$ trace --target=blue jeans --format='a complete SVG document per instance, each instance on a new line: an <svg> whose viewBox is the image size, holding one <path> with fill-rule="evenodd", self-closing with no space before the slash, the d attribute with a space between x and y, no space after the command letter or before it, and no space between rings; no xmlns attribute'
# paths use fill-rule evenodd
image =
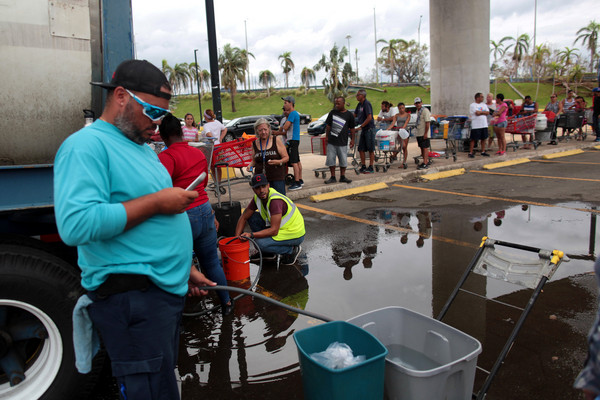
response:
<svg viewBox="0 0 600 400"><path fill-rule="evenodd" d="M193 240L193 249L199 261L201 268L208 278L220 285L227 285L227 281L225 275L218 258L217 249L217 236L211 204L207 202L187 211L187 214L191 224ZM218 290L217 293L222 304L228 303L230 298L227 291Z"/></svg>
<svg viewBox="0 0 600 400"><path fill-rule="evenodd" d="M184 302L184 297L169 294L152 284L146 291L134 290L111 295L100 300L94 292L87 293L94 302L88 307L89 314L95 327L99 331L111 361L112 373L117 379L120 389L125 392L128 400L163 399L179 399L179 390L174 370L176 366L179 344L179 330Z"/></svg>
<svg viewBox="0 0 600 400"><path fill-rule="evenodd" d="M304 240L304 235L298 238L280 241L273 240L272 237L262 238L256 238L254 239L263 254L265 253L282 254L291 254L294 246L300 245ZM249 218L248 223L253 233L261 230L266 229L266 224L260 215L258 210Z"/></svg>
<svg viewBox="0 0 600 400"><path fill-rule="evenodd" d="M276 181L271 181L269 182L270 186L281 194L285 195L286 194L285 185L285 180L278 180Z"/></svg>

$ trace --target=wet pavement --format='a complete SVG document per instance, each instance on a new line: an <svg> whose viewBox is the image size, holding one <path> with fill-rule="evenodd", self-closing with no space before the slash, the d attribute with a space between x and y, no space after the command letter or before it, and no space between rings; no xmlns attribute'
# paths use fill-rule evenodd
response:
<svg viewBox="0 0 600 400"><path fill-rule="evenodd" d="M483 164L499 160L476 158L473 162L460 153L457 162L443 157L434 163L435 172L460 167L467 168L467 174L434 181L423 181L412 163L406 171L393 165L387 173L351 176L356 180L350 185L326 186L310 172L325 160L322 155L303 156L306 188L291 194L303 213L307 229L303 256L295 266L264 265L256 291L294 306L340 320L388 306L400 306L430 316L438 314L476 251L483 236L531 246L564 251L572 261L563 264L545 287L488 393L488 399L583 398L571 386L586 356L586 336L597 311L597 289L592 270L600 235L595 226L600 202L600 154L589 140L585 142L569 142L528 151L520 150L503 158L531 157L532 162L491 170L482 170ZM234 314L223 318L218 314L184 318L182 330L178 369L183 399L302 399L303 393L296 346L292 336L294 332L321 323L316 319L291 313L259 299L245 297L237 302ZM444 321L477 338L484 346L477 365L489 370L519 316L519 311L460 293ZM528 289L475 275L466 282L469 290L510 304L524 306L532 291ZM311 202L307 196L336 189L361 186L376 181L387 182L388 189L350 195L318 203ZM246 184L234 184L232 198L244 203L252 193ZM541 155L584 147L584 153L544 161ZM217 302L212 295L200 300L200 308L209 308ZM481 387L483 374L478 373L474 389ZM251 265L251 278L255 277L259 267ZM247 288L250 282L237 282Z"/></svg>

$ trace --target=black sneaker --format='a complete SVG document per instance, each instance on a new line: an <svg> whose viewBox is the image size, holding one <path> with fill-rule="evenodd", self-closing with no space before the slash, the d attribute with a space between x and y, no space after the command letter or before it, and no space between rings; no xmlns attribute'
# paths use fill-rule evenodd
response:
<svg viewBox="0 0 600 400"><path fill-rule="evenodd" d="M304 183L303 179L301 179L300 178L299 183L302 187L304 184Z"/></svg>
<svg viewBox="0 0 600 400"><path fill-rule="evenodd" d="M365 165L362 165L359 171L359 173L365 173L366 169L367 169Z"/></svg>
<svg viewBox="0 0 600 400"><path fill-rule="evenodd" d="M299 182L295 182L295 183L288 187L288 190L292 191L302 189L302 185L299 184Z"/></svg>
<svg viewBox="0 0 600 400"><path fill-rule="evenodd" d="M490 157L490 155L486 152L482 152L481 155L482 156L486 157Z"/></svg>
<svg viewBox="0 0 600 400"><path fill-rule="evenodd" d="M352 182L353 181L345 177L345 175L342 175L339 180L339 182L343 183L347 183L348 184Z"/></svg>
<svg viewBox="0 0 600 400"><path fill-rule="evenodd" d="M231 314L233 312L234 308L234 299L231 298L229 302L229 304L222 304L221 307L221 312L223 316L227 316Z"/></svg>
<svg viewBox="0 0 600 400"><path fill-rule="evenodd" d="M262 260L264 261L268 261L275 260L277 256L276 254L272 253L263 253L262 256ZM260 262L260 260L259 253L256 253L250 257L250 262L256 263Z"/></svg>
<svg viewBox="0 0 600 400"><path fill-rule="evenodd" d="M299 244L298 246L293 246L292 253L283 255L281 262L282 265L293 265L296 261L297 260L299 255L302 250L302 248Z"/></svg>
<svg viewBox="0 0 600 400"><path fill-rule="evenodd" d="M430 167L427 164L421 163L422 164L418 165L417 169L420 170L427 169Z"/></svg>
<svg viewBox="0 0 600 400"><path fill-rule="evenodd" d="M336 176L333 176L323 182L326 184L332 184L337 182L336 178L334 177ZM341 179L340 177L340 181L341 183Z"/></svg>
<svg viewBox="0 0 600 400"><path fill-rule="evenodd" d="M371 174L374 173L373 166L369 166L363 173L367 174Z"/></svg>
<svg viewBox="0 0 600 400"><path fill-rule="evenodd" d="M469 158L474 158L475 157L474 154L470 153L468 155Z"/></svg>

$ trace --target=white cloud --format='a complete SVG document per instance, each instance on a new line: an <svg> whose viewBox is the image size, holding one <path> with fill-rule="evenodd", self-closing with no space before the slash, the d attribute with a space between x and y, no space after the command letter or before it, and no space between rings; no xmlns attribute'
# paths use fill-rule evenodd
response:
<svg viewBox="0 0 600 400"><path fill-rule="evenodd" d="M278 55L291 50L296 69L290 77L290 85L298 85L300 72L304 66L313 67L323 54L327 54L335 42L340 47L348 45L346 35L351 34L350 42L352 65L355 66L355 49L358 49L360 76L366 75L374 69L375 55L373 8L376 7L377 38L389 40L393 38L418 39L419 16L422 16L420 32L421 43L429 44L429 2L424 0L410 0L402 2L385 2L377 5L375 1L341 3L327 1L305 0L301 2L285 2L270 0L251 2L239 0L215 0L214 4L218 47L222 47L227 43L242 48L246 46L244 23L246 19L248 48L257 59L251 59L250 68L251 75L256 76L260 70L268 69L276 75L279 84L283 86L284 80ZM198 49L198 62L202 68L209 69L206 17L204 0L172 0L168 2L153 0L132 0L137 57L147 59L159 66L164 58L171 64L194 61L194 49ZM600 22L600 12L596 0L579 0L575 2L560 0L537 0L537 44L547 43L556 48L573 47L576 31L593 19ZM534 15L534 2L519 0L491 0L490 39L498 40L505 36L516 36L524 32L533 37ZM322 80L323 73L318 73L317 82ZM454 21L459 25L469 21ZM579 42L576 47L583 48Z"/></svg>

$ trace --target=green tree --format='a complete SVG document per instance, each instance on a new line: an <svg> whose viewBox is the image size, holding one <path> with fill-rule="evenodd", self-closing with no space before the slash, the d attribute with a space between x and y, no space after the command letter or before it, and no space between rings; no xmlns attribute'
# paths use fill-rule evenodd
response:
<svg viewBox="0 0 600 400"><path fill-rule="evenodd" d="M428 55L427 45L423 44L419 46L418 42L414 40L410 40L405 48L401 50L397 59L395 67L399 82L413 82L422 74Z"/></svg>
<svg viewBox="0 0 600 400"><path fill-rule="evenodd" d="M199 69L200 67L194 62L188 63L191 94L193 95L194 86L198 84L199 74L200 74Z"/></svg>
<svg viewBox="0 0 600 400"><path fill-rule="evenodd" d="M555 92L555 88L556 76L558 72L562 70L562 66L560 63L553 61L548 66L550 70L552 73L553 79L552 90L552 94L556 93Z"/></svg>
<svg viewBox="0 0 600 400"><path fill-rule="evenodd" d="M384 43L388 45L383 47L380 51L380 55L385 58L386 61L383 63L383 67L389 72L392 84L395 71L396 62L400 52L407 48L409 44L406 40L402 39L392 39L388 41L384 39L381 39L376 42L379 43Z"/></svg>
<svg viewBox="0 0 600 400"><path fill-rule="evenodd" d="M579 64L575 64L577 65L574 65L570 72L569 76L575 85L574 91L577 92L577 87L579 83L580 85L583 78L584 70L584 68Z"/></svg>
<svg viewBox="0 0 600 400"><path fill-rule="evenodd" d="M571 70L570 65L572 64L571 60L579 58L578 49L574 48L565 47L564 50L557 52L564 67L563 71L560 73L565 73L567 77L567 87L569 83L569 79L571 75Z"/></svg>
<svg viewBox="0 0 600 400"><path fill-rule="evenodd" d="M535 101L537 101L539 90L539 86L540 76L542 73L542 71L545 67L545 60L549 57L551 53L549 48L544 44L540 44L542 45L537 45L532 55L533 71L537 78L536 92Z"/></svg>
<svg viewBox="0 0 600 400"><path fill-rule="evenodd" d="M187 63L176 63L172 69L168 79L172 87L175 94L179 94L187 87L190 80L189 67Z"/></svg>
<svg viewBox="0 0 600 400"><path fill-rule="evenodd" d="M305 88L305 94L307 94L310 83L315 81L316 77L314 70L307 67L302 68L301 77L301 81Z"/></svg>
<svg viewBox="0 0 600 400"><path fill-rule="evenodd" d="M167 79L172 88L174 87L174 76L173 69L168 63L166 59L162 59L162 65L161 70Z"/></svg>
<svg viewBox="0 0 600 400"><path fill-rule="evenodd" d="M199 71L199 78L201 82L200 89L201 87L201 91L203 94L203 87L206 86L208 92L209 90L210 92L211 75L209 71L205 69L201 71Z"/></svg>
<svg viewBox="0 0 600 400"><path fill-rule="evenodd" d="M270 97L270 88L275 82L275 77L273 73L269 70L264 70L259 72L259 74L261 85L267 89L267 97Z"/></svg>
<svg viewBox="0 0 600 400"><path fill-rule="evenodd" d="M281 60L281 64L283 71L285 75L285 85L287 89L288 87L288 77L290 72L294 70L295 66L291 58L291 53L290 51L282 53L277 59Z"/></svg>
<svg viewBox="0 0 600 400"><path fill-rule="evenodd" d="M237 92L237 82L243 82L244 78L245 60L240 49L236 47L232 47L228 42L223 48L219 56L219 66L221 73L223 86L231 92L231 100L232 112L236 112L235 103L235 96Z"/></svg>
<svg viewBox="0 0 600 400"><path fill-rule="evenodd" d="M327 97L332 103L337 96L347 96L347 89L349 82L349 71L351 74L351 68L347 62L344 67L344 57L348 55L346 47L345 46L340 51L335 43L329 54L329 59L324 53L318 63L313 67L315 71L319 71L323 68L327 74L326 78L323 79L324 92Z"/></svg>
<svg viewBox="0 0 600 400"><path fill-rule="evenodd" d="M524 33L515 38L508 36L503 38L501 41L511 41L515 42L507 46L505 50L508 51L511 47L513 50L511 58L514 64L514 78L518 77L518 71L521 61L528 55L529 49L530 38L528 34Z"/></svg>
<svg viewBox="0 0 600 400"><path fill-rule="evenodd" d="M577 41L581 40L582 45L586 45L590 52L590 72L593 72L594 66L594 62L596 55L596 50L598 42L598 37L600 29L600 24L595 22L593 19L587 26L582 28L578 30L576 34L578 35L573 44L575 45Z"/></svg>

